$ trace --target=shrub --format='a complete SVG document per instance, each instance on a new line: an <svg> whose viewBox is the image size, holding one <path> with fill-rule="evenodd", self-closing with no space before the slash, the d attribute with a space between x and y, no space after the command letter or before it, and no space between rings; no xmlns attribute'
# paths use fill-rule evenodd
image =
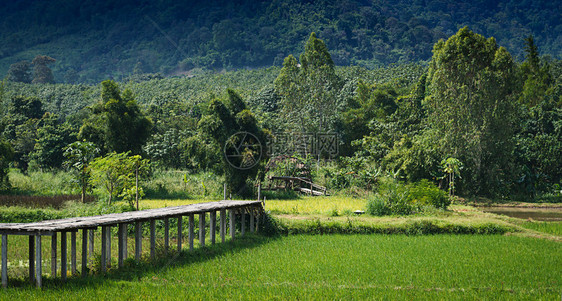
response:
<svg viewBox="0 0 562 301"><path fill-rule="evenodd" d="M389 215L390 213L390 209L386 202L385 198L380 195L381 194L377 194L372 197L372 198L368 200L366 210L367 213L372 215L379 216Z"/></svg>
<svg viewBox="0 0 562 301"><path fill-rule="evenodd" d="M439 209L446 209L450 202L445 192L436 187L434 184L426 180L407 185L401 183L392 179L383 179L377 192L367 203L366 212L372 215L378 216L389 215L406 215L421 211L428 206L432 206Z"/></svg>
<svg viewBox="0 0 562 301"><path fill-rule="evenodd" d="M428 180L424 179L409 186L409 193L408 198L412 200L412 202L421 205L431 205L439 209L446 209L450 205L451 201L446 195L445 191L441 190Z"/></svg>

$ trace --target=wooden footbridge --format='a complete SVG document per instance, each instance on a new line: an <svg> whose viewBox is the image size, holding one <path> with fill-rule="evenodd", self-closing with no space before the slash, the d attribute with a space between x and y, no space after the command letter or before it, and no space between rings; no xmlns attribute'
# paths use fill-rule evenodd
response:
<svg viewBox="0 0 562 301"><path fill-rule="evenodd" d="M123 266L124 260L128 258L127 251L127 230L129 225L134 225L135 233L135 260L140 261L142 252L142 223L148 222L150 226L150 255L153 259L156 254L156 220L164 220L164 248L169 249L169 218L177 219L178 234L177 239L177 250L182 251L182 229L183 217L187 216L189 224L189 249L193 250L194 236L194 216L199 214L199 239L201 247L205 245L206 233L205 217L209 214L210 223L209 236L211 243L215 243L217 212L220 212L219 229L221 241L225 242L227 228L226 221L227 210L229 215L229 227L231 239L235 238L235 219L238 214L241 219L240 235L244 235L247 222L251 233L258 229L259 217L263 212L262 202L258 201L219 201L197 204L94 216L70 218L29 223L14 223L0 224L1 244L1 274L2 286L6 287L8 283L8 235L27 235L29 239L29 276L31 283L35 282L37 287L42 287L42 238L46 236L51 238L51 272L56 278L57 266L57 238L60 237L60 252L61 258L60 274L63 281L67 280L68 246L66 233L70 233L71 272L73 276L77 274L76 242L77 232L81 231L82 237L81 275L86 276L88 272L88 262L94 251L94 230L101 226L101 271L105 272L111 263L111 227L118 227L118 266ZM249 222L244 221L248 216Z"/></svg>
<svg viewBox="0 0 562 301"><path fill-rule="evenodd" d="M308 178L301 177L279 176L269 176L270 185L261 189L266 190L286 190L290 189L315 196L328 195L326 187L314 183ZM278 185L271 185L272 182L280 182L284 184Z"/></svg>

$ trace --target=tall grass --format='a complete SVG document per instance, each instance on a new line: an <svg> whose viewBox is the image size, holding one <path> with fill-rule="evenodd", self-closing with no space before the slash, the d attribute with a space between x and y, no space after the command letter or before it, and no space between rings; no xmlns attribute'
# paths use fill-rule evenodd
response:
<svg viewBox="0 0 562 301"><path fill-rule="evenodd" d="M74 182L72 175L68 172L63 171L51 172L33 171L26 174L22 173L19 169L10 169L9 174L8 174L10 183L14 189L11 192L15 194L52 196L53 195L67 195L80 193Z"/></svg>
<svg viewBox="0 0 562 301"><path fill-rule="evenodd" d="M525 228L535 230L537 231L546 233L559 236L562 236L562 222L542 222L532 221L528 221L521 224L519 225Z"/></svg>
<svg viewBox="0 0 562 301"><path fill-rule="evenodd" d="M146 198L159 199L191 199L195 198L214 199L222 198L223 194L223 178L210 172L206 172L195 174L189 174L188 172L172 170L157 170L144 184L146 194Z"/></svg>

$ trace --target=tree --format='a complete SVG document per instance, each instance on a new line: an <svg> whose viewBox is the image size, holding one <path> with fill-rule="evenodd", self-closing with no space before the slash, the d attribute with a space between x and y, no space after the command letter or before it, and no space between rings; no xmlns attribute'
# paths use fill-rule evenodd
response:
<svg viewBox="0 0 562 301"><path fill-rule="evenodd" d="M13 158L14 153L12 148L10 144L0 137L0 191L6 190L10 188L9 178L8 180L9 165Z"/></svg>
<svg viewBox="0 0 562 301"><path fill-rule="evenodd" d="M337 101L337 93L341 88L341 82L335 73L334 63L323 41L317 38L315 33L312 33L305 46L305 50L300 57L300 66L292 54L285 58L281 71L275 82L275 90L281 97L282 108L281 113L283 118L294 124L287 124L288 129L294 129L303 132L332 130L334 126L336 113L341 109Z"/></svg>
<svg viewBox="0 0 562 301"><path fill-rule="evenodd" d="M42 55L38 55L33 59L32 63L34 66L34 70L33 79L32 83L36 84L39 83L54 83L54 77L51 69L47 65L54 63L56 60L51 57Z"/></svg>
<svg viewBox="0 0 562 301"><path fill-rule="evenodd" d="M64 150L64 156L66 160L64 164L67 168L71 168L74 172L77 181L81 189L81 201L84 202L86 193L90 184L90 180L91 172L88 164L92 161L99 151L93 143L84 141L77 141L68 145Z"/></svg>
<svg viewBox="0 0 562 301"><path fill-rule="evenodd" d="M521 65L520 69L523 82L523 87L522 92L518 100L529 107L533 107L544 101L547 94L552 93L553 87L552 85L553 81L548 62L542 62L539 56L538 49L534 42L533 36L530 36L525 39L526 45L525 49L526 55L526 60Z"/></svg>
<svg viewBox="0 0 562 301"><path fill-rule="evenodd" d="M32 81L30 67L31 69L31 63L28 61L24 60L10 65L7 76L8 81L16 82L29 83Z"/></svg>
<svg viewBox="0 0 562 301"><path fill-rule="evenodd" d="M37 136L37 130L40 120L45 112L42 107L42 103L38 98L34 97L14 96L11 100L8 110L2 121L4 130L3 135L7 141L11 144L14 151L14 157L15 165L23 170L27 170L30 158L29 156L34 148Z"/></svg>
<svg viewBox="0 0 562 301"><path fill-rule="evenodd" d="M252 192L252 186L248 182L257 176L262 161L257 160L264 159L263 155L256 152L257 148L265 151L265 135L252 112L246 109L246 105L240 96L232 90L228 90L228 101L213 99L209 105L209 114L202 117L198 125L197 134L185 140L186 153L190 164L200 168L213 167L216 172L224 175L229 190L240 196L249 196ZM237 158L227 157L228 149L235 149L242 155ZM255 149L251 147L239 148L243 144L260 145ZM251 168L240 168L242 164Z"/></svg>
<svg viewBox="0 0 562 301"><path fill-rule="evenodd" d="M122 94L114 81L108 80L102 83L101 99L99 103L90 108L93 114L89 119L85 121L80 130L79 139L85 139L94 143L106 151L119 152L125 152L130 151L134 154L141 154L143 146L149 138L152 127L152 121L144 115L137 103L131 91L126 89Z"/></svg>
<svg viewBox="0 0 562 301"><path fill-rule="evenodd" d="M117 197L123 190L128 179L131 175L126 160L129 154L125 153L118 153L112 152L103 157L99 157L93 160L90 164L90 168L91 173L90 182L93 186L104 189L108 196L108 204L111 204L113 199Z"/></svg>
<svg viewBox="0 0 562 301"><path fill-rule="evenodd" d="M464 27L446 41L439 41L434 47L427 80L428 86L424 104L428 112L429 125L436 130L440 139L436 142L445 157L455 157L465 163L466 175L464 182L468 192L479 194L495 194L509 178L508 174L513 146L512 140L515 115L516 77L516 66L506 48L498 47L494 38L487 39Z"/></svg>
<svg viewBox="0 0 562 301"><path fill-rule="evenodd" d="M460 171L463 167L462 162L455 158L449 157L451 158L444 159L441 163L441 167L445 173L447 182L449 187L448 192L449 190L449 197L452 198L455 192L455 175L460 178Z"/></svg>
<svg viewBox="0 0 562 301"><path fill-rule="evenodd" d="M40 167L53 169L60 168L64 160L63 149L70 143L76 139L76 133L72 131L71 125L67 122L63 123L59 122L59 117L55 114L46 113L40 121L37 130L37 136L33 151L30 157L35 160Z"/></svg>

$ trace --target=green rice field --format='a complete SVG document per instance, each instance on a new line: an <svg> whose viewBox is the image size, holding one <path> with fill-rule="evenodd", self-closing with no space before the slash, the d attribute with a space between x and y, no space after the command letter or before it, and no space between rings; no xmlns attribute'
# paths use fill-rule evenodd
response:
<svg viewBox="0 0 562 301"><path fill-rule="evenodd" d="M15 287L11 286L0 293L0 299L24 300L29 299L88 299L117 300L174 299L179 300L226 299L230 300L365 299L429 299L464 300L479 299L526 300L560 300L562 289L562 246L559 242L525 237L490 235L440 235L418 236L394 235L295 235L271 238L252 236L171 257L163 257L155 264L146 263L137 265L130 261L128 267L113 271L106 275L96 275L85 278L71 278L66 285L46 278L44 289L39 290L22 283Z"/></svg>

